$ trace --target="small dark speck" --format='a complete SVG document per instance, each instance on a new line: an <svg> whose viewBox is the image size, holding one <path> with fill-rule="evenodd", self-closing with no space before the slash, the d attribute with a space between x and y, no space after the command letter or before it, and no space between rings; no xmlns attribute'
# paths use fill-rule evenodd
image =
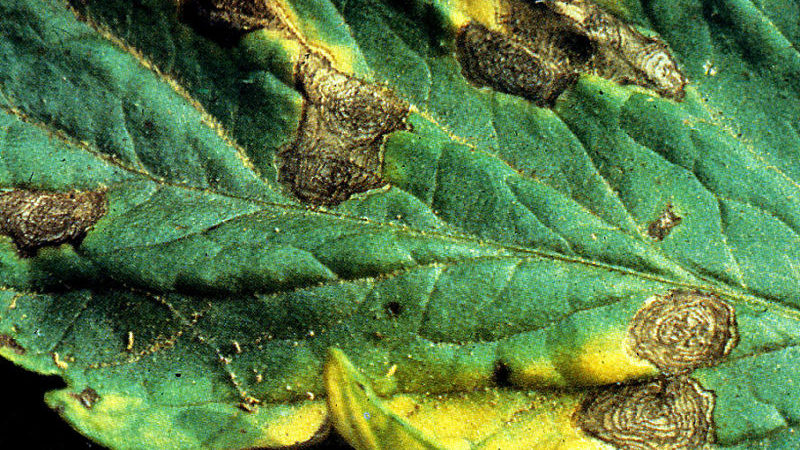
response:
<svg viewBox="0 0 800 450"><path fill-rule="evenodd" d="M402 311L402 306L399 302L393 301L386 304L386 310L391 317L396 317L400 315Z"/></svg>

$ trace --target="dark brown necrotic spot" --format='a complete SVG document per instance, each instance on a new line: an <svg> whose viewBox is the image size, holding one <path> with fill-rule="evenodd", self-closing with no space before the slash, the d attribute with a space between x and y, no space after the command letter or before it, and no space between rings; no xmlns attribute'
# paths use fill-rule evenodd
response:
<svg viewBox="0 0 800 450"><path fill-rule="evenodd" d="M24 348L13 338L5 334L0 334L0 347L8 348L18 355L22 355L26 352Z"/></svg>
<svg viewBox="0 0 800 450"><path fill-rule="evenodd" d="M269 29L280 30L285 28L274 2L267 0L186 0L180 3L180 16L182 20L190 25L202 34L222 44L229 45L235 44L244 33L259 29Z"/></svg>
<svg viewBox="0 0 800 450"><path fill-rule="evenodd" d="M636 450L675 449L696 449L713 442L713 412L715 400L712 392L704 390L695 380L687 377L674 377L629 385L614 385L607 387L586 399L576 413L575 420L580 428L592 436L620 448Z"/></svg>
<svg viewBox="0 0 800 450"><path fill-rule="evenodd" d="M298 64L296 71L296 83L306 99L297 139L278 153L279 179L290 187L293 193L302 200L315 204L335 204L347 199L353 194L385 185L381 177L383 144L387 133L406 128L405 121L409 111L408 105L396 97L388 88L364 81L336 70L325 59L313 54L308 54Z"/></svg>
<svg viewBox="0 0 800 450"><path fill-rule="evenodd" d="M30 255L43 246L52 246L64 243L79 244L89 227L95 224L106 212L106 198L104 190L92 191L48 192L24 190L15 190L0 194L0 234L11 236L22 255Z"/></svg>
<svg viewBox="0 0 800 450"><path fill-rule="evenodd" d="M470 22L459 31L456 40L456 55L465 77L475 84L490 87L498 91L524 97L540 106L551 106L558 95L574 82L578 78L575 74L563 71L557 66L536 54L534 50L521 41L502 33L491 30L476 22Z"/></svg>
<svg viewBox="0 0 800 450"><path fill-rule="evenodd" d="M97 391L91 388L92 387L87 387L82 391L78 394L71 394L73 398L77 399L86 409L91 409L101 398Z"/></svg>
<svg viewBox="0 0 800 450"><path fill-rule="evenodd" d="M494 384L499 387L512 387L511 376L511 369L505 362L501 361L497 361L494 368L491 379Z"/></svg>
<svg viewBox="0 0 800 450"><path fill-rule="evenodd" d="M551 5L545 2L530 2L515 0L510 0L506 6L506 12L499 19L510 35L515 36L528 45L531 50L554 65L568 71L587 71L587 65L597 51L597 46L586 34L584 30L575 26L572 20L556 12Z"/></svg>
<svg viewBox="0 0 800 450"><path fill-rule="evenodd" d="M713 294L706 294L695 291L672 291L666 297L656 296L647 301L632 320L629 333L632 348L638 356L649 361L666 373L682 373L690 371L698 367L715 365L738 344L738 333L734 308Z"/></svg>
<svg viewBox="0 0 800 450"><path fill-rule="evenodd" d="M683 219L674 212L672 204L667 204L666 208L661 213L658 218L649 225L647 233L652 238L658 241L662 241L665 237L669 235L673 228L680 224Z"/></svg>
<svg viewBox="0 0 800 450"><path fill-rule="evenodd" d="M666 44L657 38L646 36L602 9L589 0L546 0L534 2L529 0L508 0L505 4L505 12L499 19L509 35L515 38L546 63L558 67L563 72L593 73L621 83L634 84L652 89L665 96L678 100L682 99L687 81L679 69Z"/></svg>
<svg viewBox="0 0 800 450"><path fill-rule="evenodd" d="M395 301L391 301L393 302L388 302L385 306L385 308L390 317L398 317L401 313L403 309L403 305Z"/></svg>

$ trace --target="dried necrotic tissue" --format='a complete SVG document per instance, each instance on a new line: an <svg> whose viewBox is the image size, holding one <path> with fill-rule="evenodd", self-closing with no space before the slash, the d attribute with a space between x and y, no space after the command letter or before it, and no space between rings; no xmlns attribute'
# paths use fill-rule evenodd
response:
<svg viewBox="0 0 800 450"><path fill-rule="evenodd" d="M383 186L382 171L383 143L388 133L405 128L409 105L397 97L388 87L361 79L337 68L324 52L310 44L288 21L288 17L277 2L232 0L193 0L184 5L184 15L205 30L222 31L225 36L235 35L261 28L278 31L286 38L295 41L302 50L293 69L295 86L304 97L302 115L295 139L280 150L276 156L280 180L301 200L314 205L330 205L340 203L356 193Z"/></svg>
<svg viewBox="0 0 800 450"><path fill-rule="evenodd" d="M389 133L406 128L405 122L410 107L385 86L367 81L338 69L325 53L308 42L292 24L278 2L233 0L189 0L183 4L183 15L196 25L216 36L236 36L258 29L270 29L297 43L302 50L293 69L296 87L305 100L296 138L275 155L280 179L298 199L314 205L338 204L354 194L382 186L383 142ZM505 0L499 4L496 30L472 20L456 34L456 55L465 77L475 84L524 97L540 106L551 106L562 92L577 81L579 73L593 73L620 82L640 85L677 100L683 98L686 81L663 41L644 35L587 0Z"/></svg>
<svg viewBox="0 0 800 450"><path fill-rule="evenodd" d="M666 44L658 38L646 36L589 1L583 0L546 0L537 2L521 0L508 0L501 3L497 30L491 30L473 21L461 28L456 40L456 54L466 77L476 84L490 87L499 91L522 96L541 106L551 106L558 95L576 80L578 73L592 73L625 84L634 84L655 90L661 95L677 100L682 100L687 80L679 69Z"/></svg>
<svg viewBox="0 0 800 450"><path fill-rule="evenodd" d="M652 380L633 384L608 386L587 397L575 415L576 424L587 433L618 448L634 450L681 449L685 450L701 448L714 441L714 426L713 415L715 400L713 392L707 391L696 381L687 377L672 377Z"/></svg>
<svg viewBox="0 0 800 450"><path fill-rule="evenodd" d="M86 234L87 230L97 222L106 212L106 196L104 190L84 191L51 192L19 189L0 193L0 233L11 237L22 255L32 255L41 247L58 245L63 243L78 244Z"/></svg>

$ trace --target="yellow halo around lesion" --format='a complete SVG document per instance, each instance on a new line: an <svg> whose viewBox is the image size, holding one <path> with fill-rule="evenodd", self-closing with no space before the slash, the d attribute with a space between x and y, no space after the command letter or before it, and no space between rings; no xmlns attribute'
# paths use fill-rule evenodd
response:
<svg viewBox="0 0 800 450"><path fill-rule="evenodd" d="M497 29L498 25L497 20L497 16L500 9L499 1L495 0L448 0L449 5L452 9L450 15L451 22L458 28L465 25L471 21L475 21L480 23L490 29Z"/></svg>

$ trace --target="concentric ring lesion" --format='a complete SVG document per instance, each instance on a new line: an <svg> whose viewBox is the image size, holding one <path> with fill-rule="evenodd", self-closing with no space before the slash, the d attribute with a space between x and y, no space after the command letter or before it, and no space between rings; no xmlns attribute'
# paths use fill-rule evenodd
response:
<svg viewBox="0 0 800 450"><path fill-rule="evenodd" d="M579 73L591 73L624 84L633 84L652 89L660 95L682 101L687 81L665 43L656 37L648 36L610 14L589 0L546 0L537 2L521 0L503 0L498 3L495 28L491 28L474 20L461 27L456 38L456 54L466 78L478 85L487 86L502 92L522 96L542 107L551 107L557 96L575 82Z"/></svg>
<svg viewBox="0 0 800 450"><path fill-rule="evenodd" d="M665 373L672 374L685 373L699 367L715 365L732 351L738 342L738 334L735 309L716 295L694 291L674 290L663 296L653 296L637 313L630 324L629 334L633 351L640 357L649 361Z"/></svg>
<svg viewBox="0 0 800 450"><path fill-rule="evenodd" d="M715 393L704 388L688 374L696 368L716 365L731 352L738 342L738 333L735 308L715 294L689 290L673 290L664 295L656 295L647 300L631 320L629 331L629 344L632 352L656 366L662 374L658 378L626 384L605 386L587 395L573 417L576 425L591 436L621 448L643 450L664 448L677 449L695 449L714 442L714 421Z"/></svg>
<svg viewBox="0 0 800 450"><path fill-rule="evenodd" d="M345 200L354 194L385 185L381 175L383 141L389 133L406 128L405 121L410 107L386 87L359 79L336 69L320 55L310 52L301 58L295 69L296 83L306 99L300 129L295 140L278 153L279 179L289 186L295 195L302 200L315 204L335 204Z"/></svg>
<svg viewBox="0 0 800 450"><path fill-rule="evenodd" d="M574 418L579 427L589 434L616 447L634 450L677 449L697 449L714 441L713 416L715 398L713 393L702 388L698 382L688 377L669 377L635 384L607 387L582 403Z"/></svg>

